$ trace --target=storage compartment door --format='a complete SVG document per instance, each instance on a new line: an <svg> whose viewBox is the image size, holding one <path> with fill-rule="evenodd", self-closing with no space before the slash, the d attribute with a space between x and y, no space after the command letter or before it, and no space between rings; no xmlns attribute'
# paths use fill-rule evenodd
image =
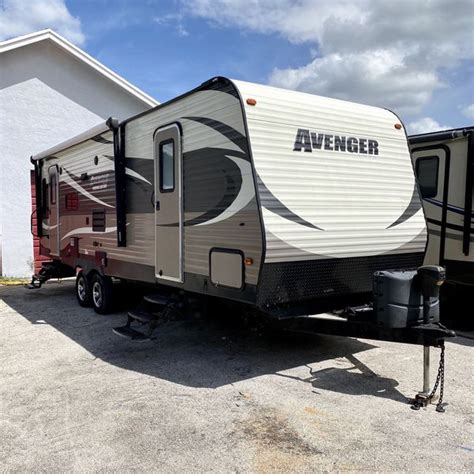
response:
<svg viewBox="0 0 474 474"><path fill-rule="evenodd" d="M244 285L244 266L243 255L241 251L230 249L212 249L210 253L210 275L211 283L215 285L229 288L242 289Z"/></svg>

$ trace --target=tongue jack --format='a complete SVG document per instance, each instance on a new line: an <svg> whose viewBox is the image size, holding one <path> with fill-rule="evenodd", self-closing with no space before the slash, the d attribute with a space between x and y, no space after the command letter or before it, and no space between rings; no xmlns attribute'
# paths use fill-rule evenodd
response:
<svg viewBox="0 0 474 474"><path fill-rule="evenodd" d="M418 268L417 273L420 282L423 299L423 321L424 325L428 325L432 324L431 305L431 298L438 300L441 286L446 279L446 273L443 267L435 265L427 265ZM423 390L416 395L412 408L417 409L421 407L426 406L433 401L437 389L441 381L441 391L437 411L443 412L445 404L442 403L444 384L444 340L441 347L441 353L440 366L435 386L430 393L430 346L425 344L423 348Z"/></svg>

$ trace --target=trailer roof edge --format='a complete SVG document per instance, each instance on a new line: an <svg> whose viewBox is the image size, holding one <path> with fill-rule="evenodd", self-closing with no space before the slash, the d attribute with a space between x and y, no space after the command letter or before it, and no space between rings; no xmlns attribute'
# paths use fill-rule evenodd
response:
<svg viewBox="0 0 474 474"><path fill-rule="evenodd" d="M183 99L190 95L203 89L208 85L214 82L219 81L223 81L233 83L233 80L223 76L215 76L203 82L199 85L190 90L159 104L149 109L140 112L136 114L126 118L120 122L120 125L125 125L129 122L153 112L157 110L165 107L173 103Z"/></svg>

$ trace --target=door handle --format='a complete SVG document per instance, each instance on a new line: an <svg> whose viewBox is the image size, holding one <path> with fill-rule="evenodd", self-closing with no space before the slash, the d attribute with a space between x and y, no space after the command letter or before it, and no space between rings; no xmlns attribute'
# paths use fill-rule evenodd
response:
<svg viewBox="0 0 474 474"><path fill-rule="evenodd" d="M158 199L155 203L155 210L158 211L160 210L160 202Z"/></svg>

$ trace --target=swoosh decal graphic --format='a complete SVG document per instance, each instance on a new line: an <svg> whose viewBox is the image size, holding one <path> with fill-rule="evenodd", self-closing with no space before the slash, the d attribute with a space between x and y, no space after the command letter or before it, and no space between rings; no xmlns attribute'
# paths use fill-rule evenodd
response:
<svg viewBox="0 0 474 474"><path fill-rule="evenodd" d="M58 224L51 226L48 225L44 223L42 223L42 227L47 230L53 230L58 227Z"/></svg>
<svg viewBox="0 0 474 474"><path fill-rule="evenodd" d="M130 176L142 181L150 185L152 185L152 183L147 179L143 176L141 175L137 172L127 167L125 167L125 173ZM109 155L102 155L106 158L107 158L112 161L114 160L114 157Z"/></svg>
<svg viewBox="0 0 474 474"><path fill-rule="evenodd" d="M93 231L91 227L83 227L74 229L62 237L61 240L63 240L75 234L89 235L92 234L98 234L103 235L118 231L116 226L113 227L110 227L106 228L105 232L103 231ZM131 222L127 222L125 226L129 226Z"/></svg>
<svg viewBox="0 0 474 474"><path fill-rule="evenodd" d="M288 208L276 197L270 191L263 182L261 178L257 174L257 180L261 204L263 207L285 219L289 220L303 226L322 231L324 231L324 229L314 225L296 214Z"/></svg>
<svg viewBox="0 0 474 474"><path fill-rule="evenodd" d="M421 208L421 202L418 193L417 187L415 182L410 202L407 207L402 214L396 220L385 229L388 229L398 225L404 222L410 218L418 212Z"/></svg>
<svg viewBox="0 0 474 474"><path fill-rule="evenodd" d="M251 174L252 170L246 154L231 149L211 148L204 148L184 153L185 172L186 178L184 184L188 192L184 193L184 209L186 214L195 216L185 219L183 225L188 226L196 226L220 221L229 218L245 206L256 195ZM179 222L159 223L160 226L168 227L177 226ZM202 179L203 175L205 178L204 185Z"/></svg>
<svg viewBox="0 0 474 474"><path fill-rule="evenodd" d="M152 183L147 179L138 173L126 167L125 170L126 174L137 179L142 181L150 185L152 185Z"/></svg>
<svg viewBox="0 0 474 474"><path fill-rule="evenodd" d="M242 182L238 194L229 206L220 214L214 218L204 222L197 224L197 226L208 225L222 221L231 217L244 208L250 201L254 197L255 193L251 166L249 162L241 158L234 157L226 154L225 157L230 159L239 167L242 178Z"/></svg>
<svg viewBox="0 0 474 474"><path fill-rule="evenodd" d="M182 117L185 119L197 122L209 127L218 132L224 136L230 141L240 148L243 152L247 152L247 140L245 136L235 129L224 123L210 118L204 117L188 116L190 117ZM248 157L247 156L247 160L250 161Z"/></svg>
<svg viewBox="0 0 474 474"><path fill-rule="evenodd" d="M117 228L118 227L112 227L108 228L107 227L105 232L99 231L93 231L91 227L81 227L83 228L78 228L73 230L69 232L60 239L64 240L69 237L76 234L99 234L101 235L116 232Z"/></svg>
<svg viewBox="0 0 474 474"><path fill-rule="evenodd" d="M203 214L197 217L190 220L184 222L184 226L190 226L202 224L213 220L224 212L228 208L232 205L240 191L242 185L241 178L240 182L236 182L232 176L226 175L227 185L225 193L216 205L212 208L208 210Z"/></svg>
<svg viewBox="0 0 474 474"><path fill-rule="evenodd" d="M65 183L76 189L79 193L83 195L89 199L94 201L102 205L107 207L114 208L114 206L107 203L94 196L77 183L75 179L78 179L64 167L63 168L67 175L63 178Z"/></svg>

